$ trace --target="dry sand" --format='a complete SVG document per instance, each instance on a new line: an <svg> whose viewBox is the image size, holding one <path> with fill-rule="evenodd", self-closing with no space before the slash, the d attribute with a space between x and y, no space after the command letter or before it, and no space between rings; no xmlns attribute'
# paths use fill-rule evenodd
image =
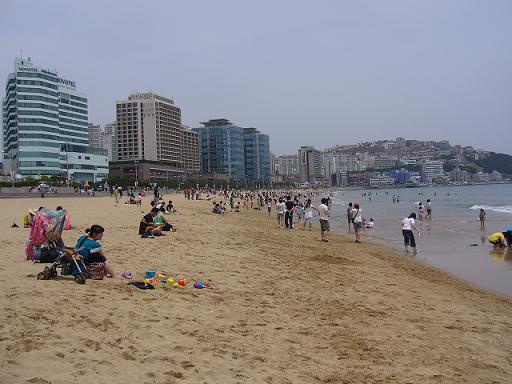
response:
<svg viewBox="0 0 512 384"><path fill-rule="evenodd" d="M512 383L512 302L471 286L435 269L419 264L380 246L367 244L356 245L343 236L333 236L329 243L319 242L319 232L279 230L264 212L253 210L222 216L209 214L210 202L187 201L177 196L170 196L182 214L172 218L179 231L162 238L142 239L136 234L142 210L134 206L113 207L111 198L0 199L2 219L0 270L1 300L0 333L1 383L386 383ZM28 230L10 228L12 221L22 224L22 216L27 209L44 204L53 208L60 203L71 212L75 229L64 233L65 242L72 246L86 226L96 223L105 226L104 249L117 272L132 271L139 278L148 266L174 275L213 281L216 290L197 290L190 286L182 289L143 291L127 285L127 281L119 277L79 285L66 278L50 281L37 281L35 276L43 266L24 261L23 244Z"/></svg>

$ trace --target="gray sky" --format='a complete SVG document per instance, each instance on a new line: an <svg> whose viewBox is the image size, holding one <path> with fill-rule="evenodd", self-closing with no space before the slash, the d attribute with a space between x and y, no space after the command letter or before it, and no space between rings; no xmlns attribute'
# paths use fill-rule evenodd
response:
<svg viewBox="0 0 512 384"><path fill-rule="evenodd" d="M20 49L38 65L57 69L62 77L77 81L79 90L88 95L90 122L105 124L115 119L115 101L126 98L131 92L151 90L173 98L182 109L183 122L192 127L207 119L225 117L242 126L253 126L270 135L271 148L276 154L295 153L300 145L328 146L404 136L410 138L448 141L511 154L512 104L512 5L511 0L337 1L262 0L254 1L139 1L0 0L0 78L3 84Z"/></svg>

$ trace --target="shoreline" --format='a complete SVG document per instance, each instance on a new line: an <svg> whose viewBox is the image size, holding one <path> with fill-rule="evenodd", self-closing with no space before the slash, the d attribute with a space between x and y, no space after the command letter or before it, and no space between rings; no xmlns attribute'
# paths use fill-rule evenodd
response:
<svg viewBox="0 0 512 384"><path fill-rule="evenodd" d="M24 261L22 248L26 230L7 228L0 236L4 257L0 259L1 304L5 311L0 314L0 347L5 352L1 363L5 383L34 382L68 383L75 380L112 384L133 381L163 384L176 382L237 383L305 383L350 382L385 383L408 382L439 383L507 382L512 373L512 301L453 276L439 269L402 256L385 245L368 243L355 244L344 234L332 234L329 243L320 242L317 221L312 231L278 229L274 214L269 218L265 212L251 209L222 216L209 213L211 202L186 200L180 195L170 194L164 200L172 199L181 215L169 217L179 230L163 238L143 239L135 235L142 212L134 206L113 207L111 198L65 200L62 205L71 211L74 228L63 235L67 245L72 245L87 226L96 223L105 226L104 249L117 274L116 278L89 282L82 286L63 278L49 281L36 281L35 276L43 267ZM137 290L117 275L126 270L133 272L138 279L149 266L172 275L212 282L217 289L197 290L190 286L171 290ZM32 202L26 199L0 200L7 224L28 206L37 205L41 198ZM144 212L150 210L147 197L142 208Z"/></svg>

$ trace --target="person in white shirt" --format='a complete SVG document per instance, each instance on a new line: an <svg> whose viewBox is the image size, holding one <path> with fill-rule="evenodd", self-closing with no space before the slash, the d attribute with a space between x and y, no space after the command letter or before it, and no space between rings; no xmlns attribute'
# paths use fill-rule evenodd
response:
<svg viewBox="0 0 512 384"><path fill-rule="evenodd" d="M281 197L276 205L276 209L277 215L278 226L281 227L283 226L284 215L286 210L286 206Z"/></svg>
<svg viewBox="0 0 512 384"><path fill-rule="evenodd" d="M351 217L355 234L355 241L356 243L360 243L361 234L363 225L362 212L360 208L359 202L355 202L351 213Z"/></svg>
<svg viewBox="0 0 512 384"><path fill-rule="evenodd" d="M415 225L416 213L411 213L408 217L403 219L401 227L402 229L402 233L404 238L404 242L405 252L407 253L410 251L408 250L409 244L413 249L413 255L417 254L415 238L412 229L416 230L416 231L420 237L420 232Z"/></svg>
<svg viewBox="0 0 512 384"><path fill-rule="evenodd" d="M308 199L305 205L305 210L303 228L305 230L307 225L310 232L311 230L313 215L313 209L314 209L312 205L311 199Z"/></svg>
<svg viewBox="0 0 512 384"><path fill-rule="evenodd" d="M319 205L317 209L313 208L316 209L319 214L320 218L321 236L321 241L328 242L328 234L330 230L329 215L330 217L330 210L328 206L328 199L326 198L322 198L321 200L321 204Z"/></svg>

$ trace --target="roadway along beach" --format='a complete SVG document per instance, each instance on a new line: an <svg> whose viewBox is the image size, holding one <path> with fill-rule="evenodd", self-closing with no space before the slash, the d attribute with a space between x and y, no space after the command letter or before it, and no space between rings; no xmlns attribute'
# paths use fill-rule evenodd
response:
<svg viewBox="0 0 512 384"><path fill-rule="evenodd" d="M319 242L319 231L283 230L262 211L251 210L223 216L210 214L211 202L184 200L181 196L165 195L166 200L172 199L182 215L170 217L179 230L162 238L142 239L136 234L142 210L134 206L113 207L112 199L102 197L90 198L0 199L2 215L0 274L1 304L0 325L1 383L179 383L508 383L512 375L512 302L456 279L445 273L398 255L383 246L353 243L351 238L333 235L329 243ZM115 278L78 285L66 277L51 281L37 281L35 276L44 266L25 261L24 243L28 230L9 228L13 221L22 227L22 217L29 209L45 205L51 209L60 204L71 212L74 229L64 232L65 244L72 245L88 225L99 224L105 226L104 249L116 272ZM141 290L127 285L119 273L130 270L139 279L149 266L172 275L213 282L217 289L195 290L190 284L184 288ZM149 211L149 201L146 197L143 210Z"/></svg>

